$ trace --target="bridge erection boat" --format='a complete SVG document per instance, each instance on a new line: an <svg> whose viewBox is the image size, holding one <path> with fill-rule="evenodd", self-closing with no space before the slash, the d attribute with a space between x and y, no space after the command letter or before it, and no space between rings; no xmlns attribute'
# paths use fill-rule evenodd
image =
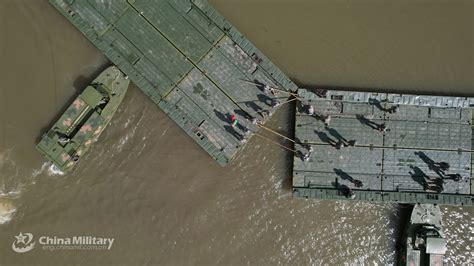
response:
<svg viewBox="0 0 474 266"><path fill-rule="evenodd" d="M441 221L441 211L439 206L428 204L416 204L413 208L410 220L407 226L404 240L406 240L400 253L400 265L414 265L412 266L424 265L439 266L443 265L443 257L447 250L446 241L444 237L443 228Z"/></svg>
<svg viewBox="0 0 474 266"><path fill-rule="evenodd" d="M104 71L86 87L84 91L78 96L54 125L48 132L44 134L41 140L36 147L46 158L51 161L56 168L65 173L73 169L79 160L90 147L99 137L111 120L123 99L127 91L130 82L122 72L115 66L111 66Z"/></svg>

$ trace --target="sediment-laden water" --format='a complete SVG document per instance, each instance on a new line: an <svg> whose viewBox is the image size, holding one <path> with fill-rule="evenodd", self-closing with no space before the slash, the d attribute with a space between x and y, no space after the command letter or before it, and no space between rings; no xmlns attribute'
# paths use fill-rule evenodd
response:
<svg viewBox="0 0 474 266"><path fill-rule="evenodd" d="M200 264L240 265L375 264L394 264L397 239L400 232L400 208L394 204L370 204L362 202L333 202L292 199L289 184L291 157L286 151L262 139L253 137L233 163L224 168L217 165L135 86L131 86L124 102L110 126L71 175L62 176L49 172L43 157L33 149L36 141L87 83L109 63L93 46L44 0L0 0L0 265L51 265L84 264L177 265ZM317 1L261 0L255 1L211 0L212 4L287 74L301 85L353 87L398 91L474 95L474 1ZM64 236L83 235L116 238L110 251L50 251L37 249L21 255L14 252L10 246L20 232L29 232L35 235ZM447 264L473 263L474 208L443 207L443 220L448 241ZM285 106L269 123L270 127L286 132L292 127L291 106Z"/></svg>

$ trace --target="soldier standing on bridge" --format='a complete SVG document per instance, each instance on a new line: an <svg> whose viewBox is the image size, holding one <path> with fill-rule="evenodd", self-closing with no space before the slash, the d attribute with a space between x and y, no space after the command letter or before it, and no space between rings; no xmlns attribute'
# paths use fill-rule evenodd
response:
<svg viewBox="0 0 474 266"><path fill-rule="evenodd" d="M254 116L251 120L251 121L253 125L257 125L259 122L259 120L255 117Z"/></svg>
<svg viewBox="0 0 474 266"><path fill-rule="evenodd" d="M393 114L397 112L398 112L399 108L399 105L395 105L385 110L389 113L392 114Z"/></svg>
<svg viewBox="0 0 474 266"><path fill-rule="evenodd" d="M314 114L314 107L311 105L309 105L307 111L310 116L313 116Z"/></svg>
<svg viewBox="0 0 474 266"><path fill-rule="evenodd" d="M331 117L332 116L328 115L324 117L324 121L323 121L325 126L328 127L330 123L331 119Z"/></svg>
<svg viewBox="0 0 474 266"><path fill-rule="evenodd" d="M231 123L232 127L234 127L238 125L238 121L235 115L233 113L231 116Z"/></svg>
<svg viewBox="0 0 474 266"><path fill-rule="evenodd" d="M304 162L308 162L311 156L311 154L313 150L312 146L309 144L304 144L302 145L306 150L307 148L308 152L302 155L302 159Z"/></svg>
<svg viewBox="0 0 474 266"><path fill-rule="evenodd" d="M378 125L376 129L381 132L385 132L386 131L386 127L385 123L381 123L383 124Z"/></svg>

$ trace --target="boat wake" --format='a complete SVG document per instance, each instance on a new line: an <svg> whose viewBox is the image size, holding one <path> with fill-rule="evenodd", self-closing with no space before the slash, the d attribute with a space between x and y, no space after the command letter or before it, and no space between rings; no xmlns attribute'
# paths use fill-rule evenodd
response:
<svg viewBox="0 0 474 266"><path fill-rule="evenodd" d="M58 167L50 162L44 162L40 168L32 171L32 177L34 178L46 172L48 176L62 176L65 174L61 170L57 168Z"/></svg>
<svg viewBox="0 0 474 266"><path fill-rule="evenodd" d="M19 169L16 164L16 162L13 158L13 148L9 148L11 149L6 149L2 152L0 152L0 173L3 173L0 176L0 225L5 224L12 220L16 209L13 203L12 199L16 198L20 195L21 189L21 184L18 184L17 180L19 175Z"/></svg>
<svg viewBox="0 0 474 266"><path fill-rule="evenodd" d="M51 176L60 176L65 175L55 165L49 162L44 162L40 168L32 169L30 173L22 171L18 168L13 160L9 160L8 156L0 156L0 167L0 171L4 170L10 173L6 178L0 180L0 225L9 223L14 217L17 210L15 201L21 196L24 187L35 183L35 178L45 173Z"/></svg>
<svg viewBox="0 0 474 266"><path fill-rule="evenodd" d="M13 219L16 209L12 199L16 198L20 195L20 191L18 190L11 191L7 192L0 190L0 225L5 224L9 222Z"/></svg>
<svg viewBox="0 0 474 266"><path fill-rule="evenodd" d="M32 172L32 177L34 178L41 174L49 167L49 163L48 162L44 162L41 167L40 169L34 169Z"/></svg>
<svg viewBox="0 0 474 266"><path fill-rule="evenodd" d="M16 211L16 209L11 201L2 199L0 199L0 225L5 224L11 221Z"/></svg>
<svg viewBox="0 0 474 266"><path fill-rule="evenodd" d="M57 168L57 166L53 164L48 162L48 163L45 164L49 164L48 171L48 175L51 176L63 176L64 174L65 173L61 171L61 170Z"/></svg>

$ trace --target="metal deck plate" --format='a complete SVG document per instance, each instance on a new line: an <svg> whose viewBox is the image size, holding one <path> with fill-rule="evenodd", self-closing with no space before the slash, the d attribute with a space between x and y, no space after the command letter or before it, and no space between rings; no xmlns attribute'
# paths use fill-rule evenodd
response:
<svg viewBox="0 0 474 266"><path fill-rule="evenodd" d="M274 96L262 91L262 87L242 80L259 83L289 91L296 91L297 87L275 66L204 0L165 0L161 1L127 0L104 1L92 0L73 1L63 0L49 0L60 12L118 67L190 136L220 164L225 165L233 158L242 145L241 141L248 129L246 138L250 137L257 129L249 123L250 118L256 117L263 122L270 116L263 119L259 113L263 110L273 111L269 104ZM239 127L231 127L229 118L231 114L235 114L239 122ZM281 93L275 97L289 96Z"/></svg>
<svg viewBox="0 0 474 266"><path fill-rule="evenodd" d="M325 96L300 88L299 95L302 99L302 104L298 104L295 127L295 140L301 144L294 145L299 155L294 157L293 180L294 195L298 197L310 197L324 199L346 199L349 188L354 195L355 199L375 201L393 201L409 203L474 204L472 171L473 162L472 149L472 107L474 103L472 98L403 95L343 91L327 91ZM446 161L450 166L450 170L444 173L433 164ZM457 182L444 174L460 174L464 179ZM354 140L356 144L343 147L337 144L341 141L347 143ZM315 112L312 116L307 113L307 105L313 105ZM386 111L397 104L398 110L394 113ZM386 130L377 130L377 125L386 125ZM327 126L324 122L329 114L331 118ZM300 157L309 154L306 162ZM310 154L307 146L313 146Z"/></svg>

